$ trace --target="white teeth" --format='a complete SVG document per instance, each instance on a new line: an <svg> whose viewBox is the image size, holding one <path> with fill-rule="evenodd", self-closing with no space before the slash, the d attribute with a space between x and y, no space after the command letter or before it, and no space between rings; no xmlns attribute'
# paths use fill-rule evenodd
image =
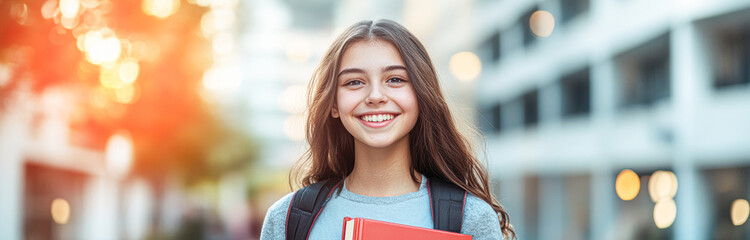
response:
<svg viewBox="0 0 750 240"><path fill-rule="evenodd" d="M380 122L390 120L394 118L395 116L391 114L378 114L376 115L367 115L362 117L362 118L364 121L373 122Z"/></svg>

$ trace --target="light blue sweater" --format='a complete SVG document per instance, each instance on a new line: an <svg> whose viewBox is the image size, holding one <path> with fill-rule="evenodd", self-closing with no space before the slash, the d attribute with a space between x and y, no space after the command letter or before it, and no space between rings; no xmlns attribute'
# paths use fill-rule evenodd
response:
<svg viewBox="0 0 750 240"><path fill-rule="evenodd" d="M430 211L429 197L425 179L422 175L423 180L418 191L391 197L374 197L359 195L348 191L345 184L339 196L335 192L321 212L310 233L309 239L341 239L344 217L360 217L427 228L433 228L433 223ZM474 240L489 240L502 239L501 230L498 217L490 205L472 194L468 194L465 205L461 233L472 235ZM288 208L293 193L289 193L273 204L269 209L265 218L261 234L261 240L285 240L285 227Z"/></svg>

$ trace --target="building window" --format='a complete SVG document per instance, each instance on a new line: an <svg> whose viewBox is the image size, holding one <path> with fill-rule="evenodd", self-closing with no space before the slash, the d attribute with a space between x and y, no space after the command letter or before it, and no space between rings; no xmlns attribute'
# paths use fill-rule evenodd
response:
<svg viewBox="0 0 750 240"><path fill-rule="evenodd" d="M493 133L497 133L501 131L502 127L501 110L501 103L497 103L489 107L484 107L481 114L482 116L479 120L478 126L480 126L482 130L485 134Z"/></svg>
<svg viewBox="0 0 750 240"><path fill-rule="evenodd" d="M523 105L524 126L527 127L533 126L537 124L539 119L538 118L538 101L538 90L535 89L527 93L522 97Z"/></svg>
<svg viewBox="0 0 750 240"><path fill-rule="evenodd" d="M566 23L570 21L570 20L587 11L589 7L589 0L560 0L561 10L561 23Z"/></svg>
<svg viewBox="0 0 750 240"><path fill-rule="evenodd" d="M562 113L564 117L582 114L588 114L590 111L590 72L588 68L583 69L563 77L561 80L562 96Z"/></svg>
<svg viewBox="0 0 750 240"><path fill-rule="evenodd" d="M89 176L74 170L42 165L43 164L31 163L35 160L31 160L23 166L23 182L19 185L23 186L23 213L20 217L22 222L24 239L75 239L82 236L81 231L84 223L79 216L83 214L85 194L85 186ZM57 199L66 203L67 214L57 220L63 220L65 224L57 224L54 217L51 213L51 203Z"/></svg>
<svg viewBox="0 0 750 240"><path fill-rule="evenodd" d="M665 34L657 38L620 55L616 59L618 70L618 76L620 84L619 92L620 96L620 106L627 107L638 105L650 105L654 103L670 97L670 54L669 35Z"/></svg>
<svg viewBox="0 0 750 240"><path fill-rule="evenodd" d="M523 98L519 97L510 101L504 102L499 110L501 112L500 117L500 122L502 131L504 131L512 129L521 128L525 125L524 122L524 103Z"/></svg>
<svg viewBox="0 0 750 240"><path fill-rule="evenodd" d="M483 47L487 52L491 61L491 62L496 63L500 60L501 56L501 44L500 33L501 32L497 31L489 37L485 42Z"/></svg>
<svg viewBox="0 0 750 240"><path fill-rule="evenodd" d="M502 124L501 111L501 103L500 105L499 103L492 107L492 112L491 110L492 116L492 122L493 130L496 132L500 132L502 128L501 129Z"/></svg>
<svg viewBox="0 0 750 240"><path fill-rule="evenodd" d="M715 45L714 58L714 87L718 88L746 84L750 83L750 24L743 27L737 27L730 29L726 29L718 34Z"/></svg>

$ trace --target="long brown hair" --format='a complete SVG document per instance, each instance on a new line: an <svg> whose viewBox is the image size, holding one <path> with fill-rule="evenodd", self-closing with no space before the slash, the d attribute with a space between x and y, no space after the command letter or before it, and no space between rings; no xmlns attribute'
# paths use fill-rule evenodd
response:
<svg viewBox="0 0 750 240"><path fill-rule="evenodd" d="M349 45L356 41L377 39L389 42L395 45L404 61L415 92L418 104L418 120L409 134L409 143L412 162L410 171L415 182L420 182L414 174L415 170L429 177L437 177L453 183L490 204L498 214L502 232L505 238L515 238L515 233L510 223L508 214L490 192L487 170L472 152L472 143L459 132L443 96L435 69L424 47L419 40L400 24L389 20L358 22L347 29L333 42L313 75L308 88L306 139L310 147L294 167L290 175L290 184L295 183L304 186L320 181L327 180L340 181L353 171L354 163L354 138L344 127L341 121L331 116L331 111L335 103L337 85L336 77L342 55Z"/></svg>

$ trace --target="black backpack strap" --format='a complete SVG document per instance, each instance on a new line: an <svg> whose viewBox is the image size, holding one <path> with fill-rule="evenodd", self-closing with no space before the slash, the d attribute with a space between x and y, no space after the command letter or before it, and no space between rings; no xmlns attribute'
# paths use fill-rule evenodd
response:
<svg viewBox="0 0 750 240"><path fill-rule="evenodd" d="M297 191L293 196L288 210L285 231L287 240L302 240L307 239L314 223L319 214L338 185L337 182L320 181L307 186Z"/></svg>
<svg viewBox="0 0 750 240"><path fill-rule="evenodd" d="M430 199L432 218L433 216L434 229L435 229L460 233L462 224L464 207L467 195L467 192L454 184L446 182L439 178L435 177L430 177L427 182Z"/></svg>

